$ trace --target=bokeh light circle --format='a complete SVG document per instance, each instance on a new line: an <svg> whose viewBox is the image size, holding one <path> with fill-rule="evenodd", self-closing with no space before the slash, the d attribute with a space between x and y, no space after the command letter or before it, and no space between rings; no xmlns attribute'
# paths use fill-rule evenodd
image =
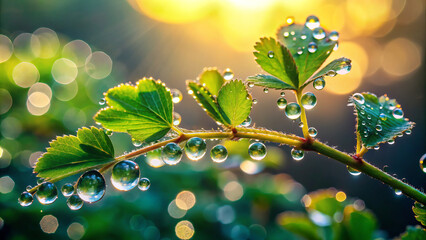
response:
<svg viewBox="0 0 426 240"><path fill-rule="evenodd" d="M39 72L37 68L34 64L27 62L21 62L15 66L12 73L12 77L15 83L19 86L23 88L27 88L31 86L39 80L40 76Z"/></svg>
<svg viewBox="0 0 426 240"><path fill-rule="evenodd" d="M69 59L75 63L78 67L81 67L85 65L86 61L87 58L91 55L92 51L89 45L85 42L81 40L73 40L65 45L63 48L62 53L62 57Z"/></svg>
<svg viewBox="0 0 426 240"><path fill-rule="evenodd" d="M14 48L14 53L16 57L22 61L30 61L36 58L40 55L41 44L40 41L37 36L34 35L29 33L22 33L15 38L13 42Z"/></svg>
<svg viewBox="0 0 426 240"><path fill-rule="evenodd" d="M40 47L38 57L45 59L51 58L55 56L58 50L60 45L58 37L55 31L51 30L52 29L42 27L33 32L33 37L36 36L40 44Z"/></svg>
<svg viewBox="0 0 426 240"><path fill-rule="evenodd" d="M420 46L406 38L398 38L392 40L385 45L382 56L382 67L385 72L393 76L400 77L408 74L420 67L422 59L422 50Z"/></svg>
<svg viewBox="0 0 426 240"><path fill-rule="evenodd" d="M105 53L101 51L98 51L93 53L86 59L85 66L86 71L89 76L95 79L102 79L106 77L111 73L112 69L112 61L110 57Z"/></svg>
<svg viewBox="0 0 426 240"><path fill-rule="evenodd" d="M7 113L11 107L13 103L13 99L8 90L1 88L0 89L0 115L3 114Z"/></svg>
<svg viewBox="0 0 426 240"><path fill-rule="evenodd" d="M12 55L13 53L13 46L12 42L7 36L3 35L0 34L0 63L7 61Z"/></svg>
<svg viewBox="0 0 426 240"><path fill-rule="evenodd" d="M184 240L192 238L195 232L193 225L191 222L185 220L177 223L175 229L176 235L179 239L183 239Z"/></svg>
<svg viewBox="0 0 426 240"><path fill-rule="evenodd" d="M60 58L54 62L52 66L51 73L56 82L63 84L68 84L75 80L78 74L78 69L76 64L72 61L68 59L64 58Z"/></svg>

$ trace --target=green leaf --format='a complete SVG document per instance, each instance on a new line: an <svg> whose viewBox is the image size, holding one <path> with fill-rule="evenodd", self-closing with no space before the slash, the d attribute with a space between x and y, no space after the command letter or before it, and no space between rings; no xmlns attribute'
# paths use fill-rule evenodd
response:
<svg viewBox="0 0 426 240"><path fill-rule="evenodd" d="M206 68L202 73L199 78L199 82L209 90L212 95L217 96L220 89L224 83L225 81L223 77L216 68Z"/></svg>
<svg viewBox="0 0 426 240"><path fill-rule="evenodd" d="M44 178L47 180L51 179L55 179L59 180L75 174L99 167L103 165L114 161L114 150L111 141L104 131L91 126L91 129L85 128L78 129L77 136L68 135L61 137L57 137L57 139L50 142L50 148L47 148L47 152L42 155L38 160L35 167L34 172L39 174L36 176Z"/></svg>
<svg viewBox="0 0 426 240"><path fill-rule="evenodd" d="M415 202L413 207L412 209L415 214L415 216L416 220L420 222L423 226L426 226L426 207L420 203L419 202Z"/></svg>
<svg viewBox="0 0 426 240"><path fill-rule="evenodd" d="M304 25L298 24L294 24L290 25L281 27L277 33L277 38L280 43L286 46L291 53L293 57L297 67L299 74L298 74L300 85L298 86L302 86L305 81L311 77L313 73L317 71L332 52L334 47L337 42L335 41L331 41L328 37L318 40L313 37L313 31ZM308 50L308 44L312 42L317 45L317 51L311 54ZM298 54L301 50L302 54Z"/></svg>
<svg viewBox="0 0 426 240"><path fill-rule="evenodd" d="M188 91L205 111L206 111L208 115L214 119L217 123L224 124L226 125L227 122L223 117L216 102L216 100L208 90L200 84L194 81L186 81L187 85Z"/></svg>
<svg viewBox="0 0 426 240"><path fill-rule="evenodd" d="M316 79L318 78L327 76L329 74L337 74L338 71L348 66L351 66L351 60L347 58L341 57L343 58L336 59L331 62L324 67L311 77L304 83L303 87L305 87L310 83Z"/></svg>
<svg viewBox="0 0 426 240"><path fill-rule="evenodd" d="M326 189L322 190L318 190L314 192L312 192L308 194L310 201L310 203L307 208L309 210L315 210L319 212L327 215L331 217L333 217L335 213L344 211L343 210L343 206L342 202L337 201L336 196L337 191L334 189Z"/></svg>
<svg viewBox="0 0 426 240"><path fill-rule="evenodd" d="M221 89L219 93L217 101L222 115L227 122L227 124L235 127L242 123L249 115L251 110L252 104L252 97L248 92L245 85L241 81L237 80L232 80L225 84Z"/></svg>
<svg viewBox="0 0 426 240"><path fill-rule="evenodd" d="M393 116L393 110L400 107L394 98L391 100L385 95L379 98L374 94L365 92L361 93L363 101L358 101L353 99L360 95L356 93L348 101L353 104L355 108L355 113L357 117L357 130L364 146L370 148L380 143L395 139L400 134L408 130L410 130L414 127L414 123L403 117L398 119Z"/></svg>
<svg viewBox="0 0 426 240"><path fill-rule="evenodd" d="M310 240L318 240L322 239L320 233L319 227L314 224L305 214L296 212L286 212L279 215L277 220L280 225L287 230L304 238Z"/></svg>
<svg viewBox="0 0 426 240"><path fill-rule="evenodd" d="M353 208L354 207L350 205L345 208L344 213L344 217L343 222L349 234L351 240L358 240L373 239L373 235L377 225L376 222L377 222L373 214L366 210L362 211L358 211Z"/></svg>
<svg viewBox="0 0 426 240"><path fill-rule="evenodd" d="M105 128L115 131L129 133L134 139L142 141L151 142L159 139L165 135L171 129L173 117L172 116L173 110L172 97L170 92L161 81L157 80L145 78L137 82L136 86L123 84L109 90L105 95L108 106L97 113L94 118L98 122L102 124Z"/></svg>
<svg viewBox="0 0 426 240"><path fill-rule="evenodd" d="M257 51L253 52L256 58L256 62L262 67L262 69L280 79L284 82L296 88L300 87L299 86L298 71L296 65L292 56L285 46L281 45L272 38L261 38L259 43L258 41L254 47Z"/></svg>
<svg viewBox="0 0 426 240"><path fill-rule="evenodd" d="M273 76L261 74L256 75L248 77L246 81L253 83L254 85L259 86L281 90L286 90L290 89L292 90L296 90L296 88L288 84Z"/></svg>
<svg viewBox="0 0 426 240"><path fill-rule="evenodd" d="M419 226L407 226L406 232L402 233L400 239L403 240L422 240L426 239L426 230L422 228Z"/></svg>

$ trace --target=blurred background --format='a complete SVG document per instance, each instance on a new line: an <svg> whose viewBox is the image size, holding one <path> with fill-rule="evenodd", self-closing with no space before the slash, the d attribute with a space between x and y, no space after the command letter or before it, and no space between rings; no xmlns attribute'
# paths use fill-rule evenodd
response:
<svg viewBox="0 0 426 240"><path fill-rule="evenodd" d="M207 155L202 161L194 163L185 160L176 167L164 166L156 159L137 159L143 175L151 180L152 186L146 193L135 190L122 194L110 187L102 202L84 206L78 211L68 210L63 195L51 206L42 206L37 202L26 208L20 207L16 200L26 186L37 184L30 168L56 135L73 134L79 127L95 125L92 117L100 108L99 103L103 92L117 84L151 76L184 93L183 101L174 108L182 117L181 127L190 129L215 128L215 124L185 91L185 79L196 79L204 67L231 68L238 80L261 72L252 55L254 43L262 36L275 36L276 31L288 16L294 16L297 23L303 23L308 15L317 15L324 29L340 31L339 47L327 61L343 56L352 59L353 67L349 74L326 79L326 88L320 92L308 86L318 97L318 105L307 113L310 124L318 130L319 139L344 151L353 152L355 144L355 121L352 108L346 106L348 97L355 92L367 91L397 99L409 119L417 123L411 135L398 138L393 146L385 144L377 151L371 150L366 155L367 160L381 168L388 164L388 171L420 188L425 188L426 175L419 167L419 159L426 152L424 47L425 35L425 2L421 0L299 0L198 0L58 1L0 0L0 235L10 239L42 238L79 239L83 238L186 239L177 232L179 224L191 224L195 239L211 239L213 233L225 239L298 239L280 226L277 216L284 211L306 211L300 199L308 192L332 187L345 192L345 198L362 199L378 220L377 236L388 238L397 236L409 225L416 224L411 208L413 202L404 196L397 196L392 189L364 175L351 176L344 165L309 152L301 162L291 160L289 147L268 145L268 158L262 163L247 160L247 143L228 143L232 154L224 164L212 164ZM275 105L280 92L271 90L266 94L259 88L254 88L251 93L259 102L253 108L251 116L255 125L286 132L302 134L297 122L289 121ZM112 137L118 155L133 148L130 136L114 133ZM185 198L193 208L185 210L175 205L182 191L188 191ZM288 94L288 101L295 100Z"/></svg>

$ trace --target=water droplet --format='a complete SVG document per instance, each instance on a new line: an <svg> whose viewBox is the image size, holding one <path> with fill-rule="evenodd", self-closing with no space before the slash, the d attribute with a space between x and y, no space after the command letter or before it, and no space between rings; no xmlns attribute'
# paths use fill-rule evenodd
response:
<svg viewBox="0 0 426 240"><path fill-rule="evenodd" d="M173 103L177 104L177 103L181 102L182 98L183 100L183 96L181 92L182 91L180 91L177 89L171 89L171 92L170 90L172 97L172 99Z"/></svg>
<svg viewBox="0 0 426 240"><path fill-rule="evenodd" d="M411 135L412 131L411 130L407 130L404 132L408 135Z"/></svg>
<svg viewBox="0 0 426 240"><path fill-rule="evenodd" d="M304 151L302 150L293 148L291 151L291 155L294 160L299 161L303 159L304 157Z"/></svg>
<svg viewBox="0 0 426 240"><path fill-rule="evenodd" d="M360 104L364 104L365 100L363 95L359 93L355 93L352 97L354 100Z"/></svg>
<svg viewBox="0 0 426 240"><path fill-rule="evenodd" d="M139 168L139 167L135 162L127 160L125 160L115 164L115 165L112 170L111 178L111 182L113 186L117 189L121 191L128 191L132 189L137 185L139 178L140 173Z"/></svg>
<svg viewBox="0 0 426 240"><path fill-rule="evenodd" d="M309 109L307 110L314 108L316 106L317 102L316 96L312 93L310 92L308 92L304 94L301 99L302 106L306 109Z"/></svg>
<svg viewBox="0 0 426 240"><path fill-rule="evenodd" d="M392 113L393 117L397 119L399 119L403 118L404 114L402 110L403 109L397 108L395 108Z"/></svg>
<svg viewBox="0 0 426 240"><path fill-rule="evenodd" d="M44 178L41 178L37 179L37 184L42 184L44 182Z"/></svg>
<svg viewBox="0 0 426 240"><path fill-rule="evenodd" d="M255 142L251 144L248 149L248 153L253 160L257 160L259 161L263 159L266 156L267 152L266 147L263 143L259 142Z"/></svg>
<svg viewBox="0 0 426 240"><path fill-rule="evenodd" d="M109 136L112 136L113 135L113 131L111 130L105 130L105 134Z"/></svg>
<svg viewBox="0 0 426 240"><path fill-rule="evenodd" d="M339 69L336 72L337 74L344 75L350 72L351 68L352 67L351 62L342 62Z"/></svg>
<svg viewBox="0 0 426 240"><path fill-rule="evenodd" d="M287 17L286 19L286 23L289 25L293 25L294 23L294 17Z"/></svg>
<svg viewBox="0 0 426 240"><path fill-rule="evenodd" d="M224 79L229 81L229 80L233 79L234 75L233 71L231 69L227 68L224 72L223 75Z"/></svg>
<svg viewBox="0 0 426 240"><path fill-rule="evenodd" d="M149 189L151 184L149 179L147 178L142 178L139 180L138 187L141 191L145 191Z"/></svg>
<svg viewBox="0 0 426 240"><path fill-rule="evenodd" d="M197 161L199 160L205 155L206 151L206 144L204 140L200 138L196 137L192 137L194 138L189 139L186 144L185 147L185 151L186 155L189 159L193 161Z"/></svg>
<svg viewBox="0 0 426 240"><path fill-rule="evenodd" d="M181 161L183 152L179 145L175 143L168 143L162 150L162 159L166 164L171 165L175 165L179 163Z"/></svg>
<svg viewBox="0 0 426 240"><path fill-rule="evenodd" d="M30 185L29 185L26 187L26 191L30 191L33 187ZM0 150L0 152L1 152L1 151Z"/></svg>
<svg viewBox="0 0 426 240"><path fill-rule="evenodd" d="M387 117L386 114L382 113L380 113L379 118L384 121L388 118Z"/></svg>
<svg viewBox="0 0 426 240"><path fill-rule="evenodd" d="M67 197L71 196L74 192L75 189L74 188L73 184L69 183L64 184L61 188L61 192L63 195L63 196Z"/></svg>
<svg viewBox="0 0 426 240"><path fill-rule="evenodd" d="M249 82L248 85L248 87L252 88L256 85L252 82Z"/></svg>
<svg viewBox="0 0 426 240"><path fill-rule="evenodd" d="M281 99L280 97L277 101L277 104L278 108L283 109L285 108L287 104L287 100L286 99L281 97Z"/></svg>
<svg viewBox="0 0 426 240"><path fill-rule="evenodd" d="M304 125L303 122L301 122L298 124L299 128L303 128Z"/></svg>
<svg viewBox="0 0 426 240"><path fill-rule="evenodd" d="M384 165L383 167L383 171L386 172L388 172L389 166L388 165Z"/></svg>
<svg viewBox="0 0 426 240"><path fill-rule="evenodd" d="M281 92L280 95L282 97L286 96L285 95L285 92Z"/></svg>
<svg viewBox="0 0 426 240"><path fill-rule="evenodd" d="M305 40L307 37L307 35L303 34L299 37L303 40Z"/></svg>
<svg viewBox="0 0 426 240"><path fill-rule="evenodd" d="M338 49L338 45L339 47L338 43L336 43L333 48L333 51L337 51Z"/></svg>
<svg viewBox="0 0 426 240"><path fill-rule="evenodd" d="M106 101L105 98L101 98L99 102L99 105L105 105Z"/></svg>
<svg viewBox="0 0 426 240"><path fill-rule="evenodd" d="M330 40L334 41L338 41L339 37L339 33L336 31L332 31L331 33L330 31L329 38Z"/></svg>
<svg viewBox="0 0 426 240"><path fill-rule="evenodd" d="M395 141L394 139L390 139L389 141L388 139L388 144L392 145L396 142Z"/></svg>
<svg viewBox="0 0 426 240"><path fill-rule="evenodd" d="M285 108L285 115L290 119L297 119L301 114L301 107L296 103L289 103Z"/></svg>
<svg viewBox="0 0 426 240"><path fill-rule="evenodd" d="M263 91L264 93L268 93L269 91L269 89L268 88L264 88Z"/></svg>
<svg viewBox="0 0 426 240"><path fill-rule="evenodd" d="M77 185L77 193L78 195L83 201L91 203L98 201L104 196L105 192L105 186L106 186L104 177L98 171L92 170L83 174L79 179Z"/></svg>
<svg viewBox="0 0 426 240"><path fill-rule="evenodd" d="M52 183L48 182L43 182L39 187L36 193L36 196L38 200L41 204L46 205L53 203L57 198L58 197L57 190L56 186Z"/></svg>
<svg viewBox="0 0 426 240"><path fill-rule="evenodd" d="M303 49L300 47L298 47L297 52L298 56L299 55L303 54Z"/></svg>
<svg viewBox="0 0 426 240"><path fill-rule="evenodd" d="M367 124L365 123L367 122L363 121L360 123L364 126ZM366 134L366 131L365 132Z"/></svg>
<svg viewBox="0 0 426 240"><path fill-rule="evenodd" d="M173 114L173 125L176 126L180 125L181 121L181 115L179 113L175 112Z"/></svg>
<svg viewBox="0 0 426 240"><path fill-rule="evenodd" d="M314 29L313 32L313 37L318 40L324 39L326 35L326 34L323 28L319 27L318 27Z"/></svg>
<svg viewBox="0 0 426 240"><path fill-rule="evenodd" d="M211 159L215 162L219 163L223 162L227 159L228 155L228 152L225 146L221 145L217 145L212 148L210 153Z"/></svg>
<svg viewBox="0 0 426 240"><path fill-rule="evenodd" d="M289 35L289 32L284 32L283 35L286 39Z"/></svg>
<svg viewBox="0 0 426 240"><path fill-rule="evenodd" d="M323 77L322 77L315 79L313 82L313 87L317 90L322 90L325 86L325 81Z"/></svg>
<svg viewBox="0 0 426 240"><path fill-rule="evenodd" d="M317 51L317 47L318 48L316 43L312 42L308 44L308 51L311 53L315 53Z"/></svg>
<svg viewBox="0 0 426 240"><path fill-rule="evenodd" d="M257 99L254 99L252 100L253 104L257 104L258 103Z"/></svg>
<svg viewBox="0 0 426 240"><path fill-rule="evenodd" d="M67 199L67 203L68 207L72 210L80 210L83 205L83 200L76 194L74 194Z"/></svg>
<svg viewBox="0 0 426 240"><path fill-rule="evenodd" d="M305 24L305 26L309 28L311 30L312 30L319 27L320 25L320 23L318 17L317 17L313 15L312 15L308 17L307 18Z"/></svg>
<svg viewBox="0 0 426 240"><path fill-rule="evenodd" d="M311 127L310 126L308 130L309 136L314 137L316 137L318 133L319 132L315 129L317 128Z"/></svg>
<svg viewBox="0 0 426 240"><path fill-rule="evenodd" d="M332 70L329 70L326 74L326 76L333 77L335 77L337 75L336 71Z"/></svg>
<svg viewBox="0 0 426 240"><path fill-rule="evenodd" d="M269 59L270 58L274 58L274 52L273 51L269 51L268 54Z"/></svg>
<svg viewBox="0 0 426 240"><path fill-rule="evenodd" d="M426 154L425 154L420 158L419 162L421 170L425 173L426 173L426 160L425 162L426 158Z"/></svg>
<svg viewBox="0 0 426 240"><path fill-rule="evenodd" d="M351 175L356 176L360 175L361 173L361 172L349 166L347 166L348 171Z"/></svg>
<svg viewBox="0 0 426 240"><path fill-rule="evenodd" d="M31 205L33 201L33 195L28 192L23 192L18 199L19 204L24 207Z"/></svg>
<svg viewBox="0 0 426 240"><path fill-rule="evenodd" d="M399 196L400 195L402 195L402 191L398 189L395 189L395 194Z"/></svg>
<svg viewBox="0 0 426 240"><path fill-rule="evenodd" d="M241 124L241 126L246 127L250 126L250 125L252 121L251 117L249 115Z"/></svg>
<svg viewBox="0 0 426 240"><path fill-rule="evenodd" d="M376 125L375 129L377 129L375 130L379 132L382 131L382 126L378 124L379 125Z"/></svg>
<svg viewBox="0 0 426 240"><path fill-rule="evenodd" d="M379 150L381 148L379 147L381 146L377 145L372 148L375 150Z"/></svg>

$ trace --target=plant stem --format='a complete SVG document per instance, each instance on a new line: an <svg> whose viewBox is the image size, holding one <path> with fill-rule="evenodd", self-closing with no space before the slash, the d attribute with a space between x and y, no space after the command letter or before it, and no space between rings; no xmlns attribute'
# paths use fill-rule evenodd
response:
<svg viewBox="0 0 426 240"><path fill-rule="evenodd" d="M301 114L300 118L303 125L302 128L303 134L306 139L310 140L311 138L309 134L308 128L309 130L306 114L305 109L302 104L301 102L302 94L302 89L299 90L295 91L297 102L299 105L301 109Z"/></svg>

